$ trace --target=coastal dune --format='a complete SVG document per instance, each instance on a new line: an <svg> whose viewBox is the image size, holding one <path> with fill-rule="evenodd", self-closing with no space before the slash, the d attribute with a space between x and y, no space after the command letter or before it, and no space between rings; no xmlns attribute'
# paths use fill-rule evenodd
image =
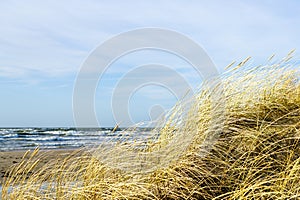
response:
<svg viewBox="0 0 300 200"><path fill-rule="evenodd" d="M245 66L246 61L231 67L221 76L222 85L217 85L213 90L208 90L204 85L191 103L190 109L186 110L180 105L175 108L164 125L158 128L159 136L156 140L148 141L143 148L135 148L135 142L117 142L113 148L125 146L127 150L145 156L170 147L170 149L158 163L167 163L169 165L159 166L153 171L144 173L143 166L138 163L139 171L126 171L128 166L135 166L136 157L123 151L104 151L100 147L96 157L90 154L78 151L73 152L64 158L62 162L55 160L45 164L37 172L29 173L44 156L37 151L31 152L28 162L20 163L3 184L2 198L7 199L196 199L300 199L300 74L297 68L289 63L289 56L282 61L257 67ZM182 145L182 136L191 137L190 145L178 156L178 150ZM217 91L221 87L224 98L213 105L212 93ZM19 174L28 176L27 180L23 177L18 177ZM171 158L170 162L166 162L163 158ZM106 163L107 159L115 162ZM67 154L61 152L62 157ZM221 104L221 113L218 108Z"/></svg>

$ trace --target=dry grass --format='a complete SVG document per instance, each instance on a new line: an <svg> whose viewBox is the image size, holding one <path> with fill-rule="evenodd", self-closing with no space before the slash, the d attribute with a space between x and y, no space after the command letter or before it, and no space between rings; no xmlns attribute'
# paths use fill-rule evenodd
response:
<svg viewBox="0 0 300 200"><path fill-rule="evenodd" d="M159 128L153 131L159 133L158 138L150 141L142 148L137 148L141 143L137 141L133 143L127 142L114 144L114 147L100 147L93 152L75 152L62 162L51 163L40 170L28 175L33 169L39 160L35 155L36 151L26 156L31 156L30 162L22 162L13 169L3 186L2 199L296 199L300 198L300 95L299 74L287 56L283 61L254 68L245 66L245 62L229 68L212 88L208 89L208 83L203 85L192 102L178 104L170 114L163 128ZM181 143L190 144L186 147ZM213 95L219 91L219 95ZM78 153L82 156L74 156Z"/></svg>

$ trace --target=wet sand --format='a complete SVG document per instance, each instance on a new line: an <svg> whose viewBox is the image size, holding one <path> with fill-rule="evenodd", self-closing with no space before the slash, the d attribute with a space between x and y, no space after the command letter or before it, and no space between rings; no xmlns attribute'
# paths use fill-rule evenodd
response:
<svg viewBox="0 0 300 200"><path fill-rule="evenodd" d="M7 152L0 152L0 184L1 186L6 175L5 176L5 172L11 169L13 165L14 165L18 164L21 160L26 151L11 151ZM44 165L51 160L56 159L63 159L69 155L75 150L73 149L69 149L65 150L40 150L38 154L44 153L46 156L43 156L40 162L40 163L37 167L37 168L42 166L43 165Z"/></svg>

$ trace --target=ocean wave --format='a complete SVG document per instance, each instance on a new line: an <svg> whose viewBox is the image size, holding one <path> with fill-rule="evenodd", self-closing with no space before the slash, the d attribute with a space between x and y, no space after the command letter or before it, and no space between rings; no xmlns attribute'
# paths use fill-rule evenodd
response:
<svg viewBox="0 0 300 200"><path fill-rule="evenodd" d="M132 139L146 138L148 130L144 129L137 129L134 131L120 131L112 132L113 128L78 128L80 129L72 128L0 128L0 151L21 150L33 149L38 146L43 149L68 148L75 148L85 146L89 146L98 145L104 142L113 141L120 141L125 138L130 140Z"/></svg>

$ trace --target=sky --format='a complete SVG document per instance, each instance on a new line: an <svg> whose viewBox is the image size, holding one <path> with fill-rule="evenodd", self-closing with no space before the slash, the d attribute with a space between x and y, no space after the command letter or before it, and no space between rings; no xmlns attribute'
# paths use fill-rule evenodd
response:
<svg viewBox="0 0 300 200"><path fill-rule="evenodd" d="M173 30L186 36L199 44L207 53L221 73L227 65L234 61L240 62L248 56L252 56L251 65L264 64L273 53L278 61L291 50L296 49L294 59L299 58L300 34L300 2L295 0L285 1L263 1L255 0L233 1L182 1L173 0L159 1L101 1L92 0L82 1L36 1L32 0L22 1L0 1L0 127L71 127L76 126L73 115L73 92L76 79L83 63L97 47L116 35L139 28L155 27L164 29ZM111 64L99 81L95 96L95 112L100 126L113 126L117 123L122 123L122 111L125 106L133 123L155 119L162 111L166 111L174 106L178 98L173 92L183 84L173 84L169 89L158 81L168 79L172 83L176 83L177 77L173 77L163 68L157 73L144 72L136 75L136 67L153 63L167 66L178 74L189 84L192 89L196 89L202 81L191 65L180 58L167 52L155 50L140 50L121 57ZM125 83L121 86L117 84L126 78L136 79L150 76L158 78L155 83L143 85L137 88L132 89L127 105L123 105L124 101L117 95L128 90ZM119 93L114 96L114 92L117 86Z"/></svg>

